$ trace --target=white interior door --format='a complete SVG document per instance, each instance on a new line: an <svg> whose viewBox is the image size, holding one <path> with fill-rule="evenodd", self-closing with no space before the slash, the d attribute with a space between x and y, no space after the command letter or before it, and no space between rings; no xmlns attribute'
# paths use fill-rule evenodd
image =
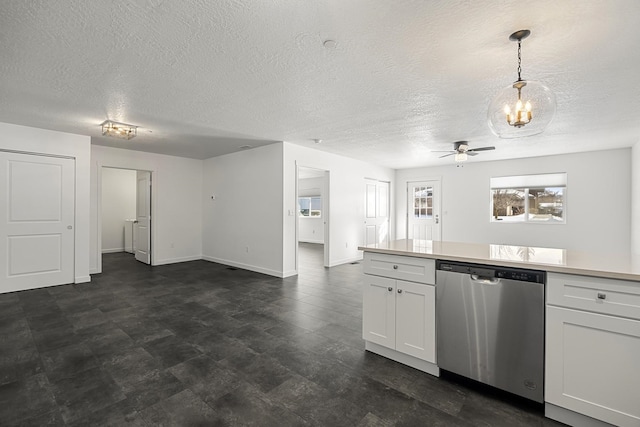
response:
<svg viewBox="0 0 640 427"><path fill-rule="evenodd" d="M0 198L4 203L4 209L0 209L0 236L5 240L0 246L0 293L71 283L74 283L75 159L61 158L6 152L0 152Z"/></svg>
<svg viewBox="0 0 640 427"><path fill-rule="evenodd" d="M135 259L146 264L151 264L151 172L145 171L137 171L136 216L136 225Z"/></svg>
<svg viewBox="0 0 640 427"><path fill-rule="evenodd" d="M387 244L389 240L389 182L385 182L369 179L365 179L365 207L364 230L364 245L377 244Z"/></svg>
<svg viewBox="0 0 640 427"><path fill-rule="evenodd" d="M430 181L410 182L407 183L407 239L432 240L441 241L440 204L440 180L428 180Z"/></svg>

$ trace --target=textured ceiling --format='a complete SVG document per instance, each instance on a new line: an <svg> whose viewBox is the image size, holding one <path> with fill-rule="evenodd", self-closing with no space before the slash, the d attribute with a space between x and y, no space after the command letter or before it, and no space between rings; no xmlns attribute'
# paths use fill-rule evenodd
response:
<svg viewBox="0 0 640 427"><path fill-rule="evenodd" d="M497 1L443 0L439 1L251 0L140 0L118 1L78 0L2 0L0 12L0 121L93 136L94 143L202 159L278 141L287 141L395 168L452 163L451 157L440 159L431 150L449 150L454 140L469 139L471 148L494 144L497 150L482 153L470 162L631 146L640 139L640 86L637 77L640 60L640 4L638 0ZM543 135L500 141L486 125L486 111L492 97L516 78L516 45L507 38L512 31L529 28L533 34L523 42L523 77L544 82L555 92L558 102L556 117ZM129 142L100 137L99 124L107 118L140 126L139 136ZM322 46L326 38L338 42L332 50Z"/></svg>

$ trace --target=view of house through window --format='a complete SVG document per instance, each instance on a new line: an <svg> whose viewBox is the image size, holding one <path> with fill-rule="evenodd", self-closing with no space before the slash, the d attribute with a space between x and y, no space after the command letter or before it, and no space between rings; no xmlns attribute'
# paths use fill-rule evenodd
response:
<svg viewBox="0 0 640 427"><path fill-rule="evenodd" d="M516 222L559 223L566 222L565 212L566 182L566 173L516 176L491 178L492 215L491 221Z"/></svg>
<svg viewBox="0 0 640 427"><path fill-rule="evenodd" d="M322 209L322 200L320 196L316 197L298 197L299 215L301 217L321 217Z"/></svg>

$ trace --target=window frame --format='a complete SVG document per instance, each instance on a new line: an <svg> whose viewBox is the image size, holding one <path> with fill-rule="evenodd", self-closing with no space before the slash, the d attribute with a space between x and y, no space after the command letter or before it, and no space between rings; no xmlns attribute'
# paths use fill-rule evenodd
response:
<svg viewBox="0 0 640 427"><path fill-rule="evenodd" d="M567 224L567 199L568 189L566 172L560 173L551 173L494 177L490 177L490 186L489 197L490 223L515 224L526 224L563 225ZM534 220L530 219L530 190L535 189L549 189L552 188L562 188L562 215L561 220L544 221ZM524 214L521 221L506 221L496 218L494 214L494 190L507 189L524 192Z"/></svg>

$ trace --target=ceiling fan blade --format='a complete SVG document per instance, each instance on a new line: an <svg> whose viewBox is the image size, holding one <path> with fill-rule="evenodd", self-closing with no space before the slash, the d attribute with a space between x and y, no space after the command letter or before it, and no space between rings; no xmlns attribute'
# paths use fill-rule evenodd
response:
<svg viewBox="0 0 640 427"><path fill-rule="evenodd" d="M471 149L467 150L467 153L474 152L484 151L495 150L495 147L493 146L486 146L488 147L483 147Z"/></svg>
<svg viewBox="0 0 640 427"><path fill-rule="evenodd" d="M455 154L456 151L454 150L433 150L429 152L436 153L450 153Z"/></svg>
<svg viewBox="0 0 640 427"><path fill-rule="evenodd" d="M468 151L465 153L469 156L476 156L480 153L474 152L469 150L470 151Z"/></svg>
<svg viewBox="0 0 640 427"><path fill-rule="evenodd" d="M451 153L443 155L444 156L439 156L439 158L442 158L454 155L455 154L456 154L455 152L451 152Z"/></svg>

